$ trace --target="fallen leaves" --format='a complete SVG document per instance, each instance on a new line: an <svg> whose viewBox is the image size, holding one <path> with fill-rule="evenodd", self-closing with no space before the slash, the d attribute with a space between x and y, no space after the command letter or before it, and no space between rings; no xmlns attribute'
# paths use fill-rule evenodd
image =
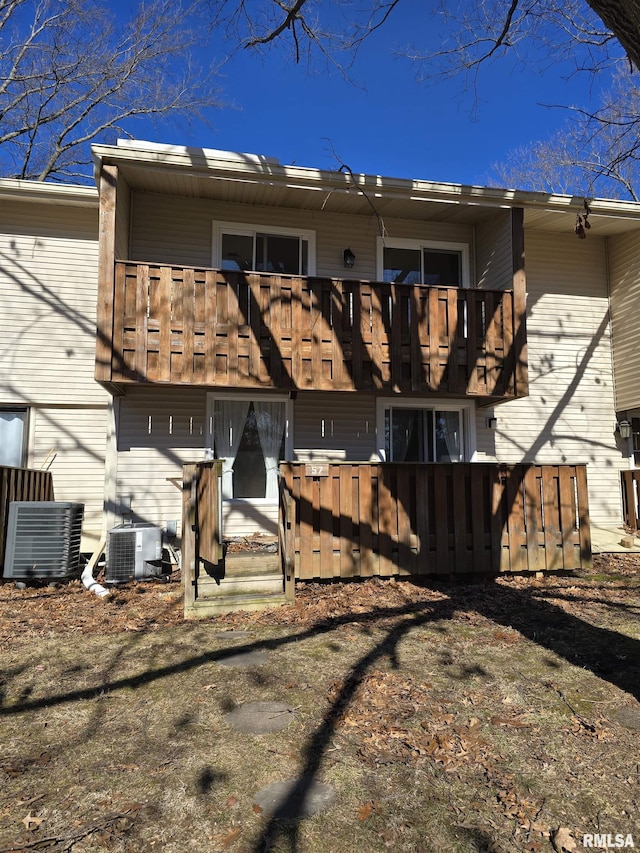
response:
<svg viewBox="0 0 640 853"><path fill-rule="evenodd" d="M397 673L374 670L359 681L334 681L327 692L331 707L325 717L326 721L345 736L358 741L358 754L363 762L371 766L387 765L396 762L431 760L449 772L456 770L462 764L483 764L487 754L487 744L480 736L480 720L475 716L465 721L458 718L435 700L429 685L416 683ZM430 718L421 720L419 728L411 720L427 706L430 710Z"/></svg>
<svg viewBox="0 0 640 853"><path fill-rule="evenodd" d="M560 827L552 833L551 840L554 850L558 853L573 853L578 850L576 843L568 828Z"/></svg>
<svg viewBox="0 0 640 853"><path fill-rule="evenodd" d="M376 803L373 801L368 801L359 807L357 817L359 821L365 821L369 819L372 815L376 809Z"/></svg>
<svg viewBox="0 0 640 853"><path fill-rule="evenodd" d="M32 816L31 811L21 820L27 830L28 831L33 831L39 828L39 827L44 820L44 818L36 817Z"/></svg>
<svg viewBox="0 0 640 853"><path fill-rule="evenodd" d="M236 842L242 833L242 828L239 826L234 826L217 838L218 842L223 850L229 850Z"/></svg>
<svg viewBox="0 0 640 853"><path fill-rule="evenodd" d="M606 720L599 718L592 723L581 717L573 716L571 720L572 725L571 730L573 734L586 735L594 738L600 741L608 741L613 739L613 734L606 726Z"/></svg>

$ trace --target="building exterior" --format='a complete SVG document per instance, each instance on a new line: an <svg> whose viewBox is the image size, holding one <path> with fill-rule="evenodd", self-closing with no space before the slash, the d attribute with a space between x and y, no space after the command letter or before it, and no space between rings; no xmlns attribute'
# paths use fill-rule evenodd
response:
<svg viewBox="0 0 640 853"><path fill-rule="evenodd" d="M108 393L94 381L98 238L98 197L95 188L6 180L0 180L0 316L3 320L0 347L0 465L49 469L54 477L56 499L85 502L84 548L91 551L97 543L103 523L104 473Z"/></svg>
<svg viewBox="0 0 640 853"><path fill-rule="evenodd" d="M136 142L94 147L98 191L88 188L0 180L0 296L4 330L0 360L0 465L51 466L57 499L85 502L87 545L122 519L181 525L183 464L221 457L224 538L277 531L278 463L392 463L586 464L591 521L597 528L621 525L620 471L640 462L615 425L629 418L640 433L639 351L633 311L640 289L640 204L593 200L587 239L578 240L572 229L583 199L282 166L273 158Z"/></svg>
<svg viewBox="0 0 640 853"><path fill-rule="evenodd" d="M117 442L112 454L110 506L131 505L137 517L160 524L181 516L177 483L183 462L210 457L227 458L223 479L225 536L276 530L275 470L278 459L314 462L431 461L586 463L593 524L613 527L620 523L619 471L629 465L629 446L615 431L618 410L638 406L628 366L635 328L619 305L638 289L640 206L623 202L593 201L588 239L578 241L572 229L583 199L385 178L283 166L269 158L134 142L94 148L101 207L97 380L114 395ZM617 398L612 361L609 291L620 331Z"/></svg>

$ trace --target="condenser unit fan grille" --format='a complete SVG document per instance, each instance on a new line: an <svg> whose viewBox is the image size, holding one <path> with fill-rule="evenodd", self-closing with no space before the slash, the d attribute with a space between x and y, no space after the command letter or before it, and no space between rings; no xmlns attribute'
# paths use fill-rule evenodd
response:
<svg viewBox="0 0 640 853"><path fill-rule="evenodd" d="M120 583L135 579L142 579L162 575L162 530L148 523L127 524L109 530L107 543L105 581L109 583Z"/></svg>
<svg viewBox="0 0 640 853"><path fill-rule="evenodd" d="M108 563L106 579L113 582L119 582L133 579L135 572L136 534L135 530L130 532L119 532L118 535L111 535L109 541Z"/></svg>
<svg viewBox="0 0 640 853"><path fill-rule="evenodd" d="M9 510L4 570L4 578L38 579L70 577L78 573L84 504L78 503L33 501L10 502Z"/></svg>

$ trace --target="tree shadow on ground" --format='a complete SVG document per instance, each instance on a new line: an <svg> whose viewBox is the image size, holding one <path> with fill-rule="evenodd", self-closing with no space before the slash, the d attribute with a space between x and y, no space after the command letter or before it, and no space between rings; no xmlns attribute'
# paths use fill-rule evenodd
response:
<svg viewBox="0 0 640 853"><path fill-rule="evenodd" d="M612 629L594 625L547 599L549 593L543 589L518 587L501 583L463 585L430 584L429 588L447 597L434 601L416 600L419 586L408 582L402 585L405 603L392 607L373 607L364 612L345 611L339 615L316 620L306 627L298 627L286 635L266 640L254 640L227 648L212 650L132 676L114 679L116 664L122 657L122 648L107 665L99 685L35 698L26 695L12 705L0 707L0 715L14 715L41 708L97 698L107 690L110 694L163 680L176 673L193 670L204 665L258 649L275 651L316 636L329 634L346 625L383 631L381 638L346 670L339 690L323 713L322 720L308 738L302 750L302 765L294 785L274 814L268 817L253 847L254 851L263 851L283 842L292 852L300 849L299 823L283 817L303 801L320 774L338 722L353 700L358 689L372 669L382 661L388 661L393 668L401 668L399 646L411 630L427 625L437 628L457 618L475 614L516 631L538 646L608 682L640 701L640 641ZM475 663L481 668L482 659ZM126 646L135 641L133 636Z"/></svg>

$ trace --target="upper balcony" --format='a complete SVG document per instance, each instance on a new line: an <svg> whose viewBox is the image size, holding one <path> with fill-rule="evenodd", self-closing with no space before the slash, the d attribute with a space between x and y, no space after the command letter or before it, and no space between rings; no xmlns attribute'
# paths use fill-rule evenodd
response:
<svg viewBox="0 0 640 853"><path fill-rule="evenodd" d="M416 392L478 397L490 402L528 395L524 309L512 291L409 285L315 277L289 276L116 261L113 276L101 277L99 288L99 323L96 358L96 379L104 384L147 383L254 389Z"/></svg>

